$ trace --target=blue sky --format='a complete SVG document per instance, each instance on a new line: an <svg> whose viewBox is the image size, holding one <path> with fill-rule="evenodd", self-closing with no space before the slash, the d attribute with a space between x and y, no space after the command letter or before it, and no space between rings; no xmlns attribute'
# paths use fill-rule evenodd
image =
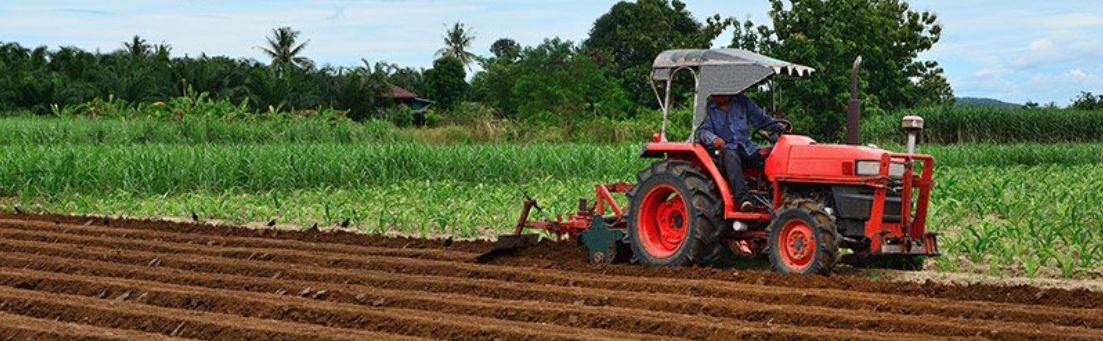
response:
<svg viewBox="0 0 1103 341"><path fill-rule="evenodd" d="M359 65L361 58L422 67L429 66L447 24L460 20L476 31L475 52L487 55L488 46L498 37L510 37L525 45L538 44L543 38L557 36L574 41L584 40L593 21L615 2L611 1L577 0L543 1L474 0L462 1L428 0L219 1L207 0L188 1L42 1L4 1L0 6L0 41L14 41L26 45L75 46L91 50L111 51L120 47L122 42L137 33L153 42L170 42L176 55L203 53L264 59L257 48L273 26L291 25L311 42L306 54L320 64ZM1035 101L1065 104L1081 90L1103 93L1103 2L1082 0L1018 1L930 0L912 2L912 8L935 11L944 27L943 39L935 48L920 57L940 61L958 96L990 97L1015 102ZM699 18L715 13L763 22L768 5L765 0L689 0L688 7ZM725 45L731 35L726 33L716 41Z"/></svg>

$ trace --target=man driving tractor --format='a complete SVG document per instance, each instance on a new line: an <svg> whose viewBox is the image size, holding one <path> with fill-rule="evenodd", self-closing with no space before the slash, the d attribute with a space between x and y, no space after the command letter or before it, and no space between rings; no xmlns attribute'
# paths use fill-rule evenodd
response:
<svg viewBox="0 0 1103 341"><path fill-rule="evenodd" d="M762 167L765 159L759 152L759 147L751 138L752 129L760 129L780 133L789 129L784 122L770 123L775 121L768 116L762 108L749 98L741 93L733 96L723 95L713 95L708 105L708 116L701 125L698 137L700 142L709 147L715 152L719 152L719 157L734 200L741 203L739 207L741 211L748 212L753 210L754 206L746 185L743 171L744 167L751 168Z"/></svg>

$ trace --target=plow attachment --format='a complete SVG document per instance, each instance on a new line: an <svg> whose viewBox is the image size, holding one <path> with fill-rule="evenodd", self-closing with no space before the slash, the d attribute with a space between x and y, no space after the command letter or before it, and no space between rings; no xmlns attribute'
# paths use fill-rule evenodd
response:
<svg viewBox="0 0 1103 341"><path fill-rule="evenodd" d="M513 233L499 236L492 250L478 256L476 260L481 263L487 263L498 257L512 253L516 250L536 244L539 238L537 234L525 234L525 229L542 230L555 235L556 240L562 240L565 236L569 239L576 240L587 248L588 258L593 263L607 263L628 261L631 257L631 251L623 241L625 234L624 210L615 203L612 193L625 193L632 188L632 184L620 183L595 185L595 200L591 205L586 199L580 199L577 212L564 216L559 214L553 219L547 219L535 199L525 195L523 208ZM529 216L533 208L542 216L542 220L530 220Z"/></svg>

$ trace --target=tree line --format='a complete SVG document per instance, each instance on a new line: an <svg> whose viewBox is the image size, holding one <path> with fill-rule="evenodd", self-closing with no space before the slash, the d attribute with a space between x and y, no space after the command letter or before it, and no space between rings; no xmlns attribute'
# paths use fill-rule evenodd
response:
<svg viewBox="0 0 1103 341"><path fill-rule="evenodd" d="M275 28L259 47L269 61L221 56L174 57L169 43L153 44L137 35L110 53L91 52L72 47L25 47L15 43L0 43L0 110L26 109L47 114L54 105L65 106L108 97L133 102L149 102L199 92L236 102L245 101L258 111L311 109L324 107L345 110L356 120L387 119L401 123L413 122L406 117L394 118L395 104L385 94L392 85L405 88L434 101L433 109L447 120L460 121L464 111L487 111L498 118L564 125L589 118L633 119L655 110L654 96L646 80L653 58L663 50L677 48L710 48L722 33L735 31L728 46L747 49L816 68L818 74L806 80L779 79L751 92L767 108L794 121L800 129L819 137L836 137L841 131L850 64L859 54L865 58L862 71L863 99L868 113L952 102L953 92L936 62L919 60L917 56L937 43L942 31L934 13L914 11L903 0L852 0L770 1L769 26L715 14L698 20L681 0L640 0L616 3L595 21L587 37L579 43L551 37L533 46L522 46L508 37L496 40L486 55L471 51L471 43L478 38L470 27L456 22L442 36L443 43L431 68L425 69L380 62L351 66L316 65L308 56L310 42L290 27Z"/></svg>

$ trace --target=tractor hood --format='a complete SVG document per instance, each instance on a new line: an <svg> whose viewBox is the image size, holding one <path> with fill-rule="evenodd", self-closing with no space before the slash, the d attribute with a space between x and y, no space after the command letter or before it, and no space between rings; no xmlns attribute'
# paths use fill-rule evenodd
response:
<svg viewBox="0 0 1103 341"><path fill-rule="evenodd" d="M888 151L879 148L862 146L827 144L818 144L809 137L797 135L784 135L779 139L767 161L767 175L771 180L779 176L788 177L855 177L855 162L863 160L879 161Z"/></svg>

